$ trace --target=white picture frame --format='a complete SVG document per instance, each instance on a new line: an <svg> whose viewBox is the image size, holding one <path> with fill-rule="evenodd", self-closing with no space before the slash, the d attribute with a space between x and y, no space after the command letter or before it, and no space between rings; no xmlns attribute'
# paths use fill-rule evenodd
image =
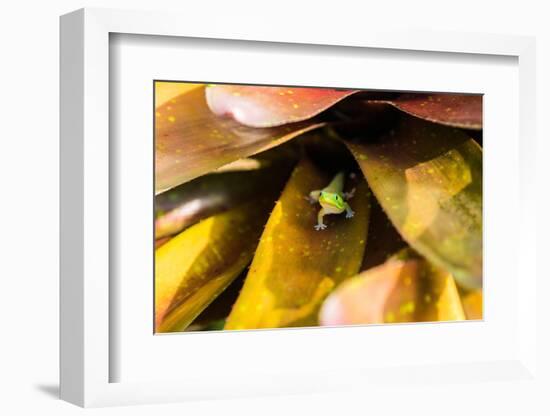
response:
<svg viewBox="0 0 550 416"><path fill-rule="evenodd" d="M382 391L395 384L405 387L418 383L427 391L434 388L434 383L465 383L484 388L486 382L502 382L540 390L543 382L537 370L536 353L537 347L535 241L536 219L532 214L536 203L533 187L535 163L535 43L534 38L502 35L431 32L353 28L328 35L324 28L313 25L307 33L291 28L282 31L275 25L245 22L237 33L231 23L213 15L208 26L200 19L190 20L171 13L84 9L61 17L61 398L81 406L99 406L180 401L196 399L318 392L368 388L372 391ZM236 377L237 369L214 367L201 374L198 370L178 379L163 378L166 374L143 372L144 377L122 377L113 369L126 359L125 349L112 348L120 326L112 323L118 307L113 293L119 290L109 279L117 263L109 249L114 228L112 182L119 160L112 156L110 138L113 134L110 100L113 90L112 80L111 43L118 34L162 37L155 41L182 39L210 39L224 42L271 43L282 51L296 44L306 49L329 44L333 53L340 51L353 54L362 50L428 52L444 56L467 55L474 64L478 56L504 56L517 60L519 96L518 111L510 119L511 126L520 128L513 141L504 143L501 156L505 158L519 148L518 166L507 174L520 186L511 193L517 196L517 236L512 255L517 264L510 273L510 282L517 283L517 274L522 270L521 283L514 295L511 317L514 322L509 346L501 348L490 360L489 349L475 357L475 351L454 363L443 353L435 363L423 360L386 363L383 358L384 344L379 344L379 367L374 361L355 368L349 367L359 350L349 351L350 360L339 368L335 363L316 369L289 364L276 371L267 368L247 379L247 371ZM237 345L243 342L273 343L274 338L300 343L320 337L318 330L266 331L261 336L238 333L227 334L219 341ZM325 330L323 337L346 337L346 342L354 343L365 331L361 328L337 332L338 328ZM482 337L485 329L479 325L458 329L455 325L444 334L450 337L459 333ZM388 339L419 331L410 325L400 325L384 336ZM184 338L164 337L157 338L163 344L185 343ZM487 399L498 396L495 390L487 389ZM221 334L206 334L210 341ZM432 330L425 325L421 331L428 333ZM138 364L130 359L126 367ZM487 290L499 288L486 284ZM453 90L462 90L458 83ZM263 81L247 79L250 83Z"/></svg>

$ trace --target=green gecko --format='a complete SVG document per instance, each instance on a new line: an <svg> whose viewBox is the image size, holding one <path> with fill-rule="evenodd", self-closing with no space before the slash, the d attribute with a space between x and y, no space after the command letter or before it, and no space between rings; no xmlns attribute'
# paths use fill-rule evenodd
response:
<svg viewBox="0 0 550 416"><path fill-rule="evenodd" d="M326 187L321 190L315 190L310 192L309 196L305 197L313 204L319 202L321 208L318 213L317 220L317 224L314 226L315 230L322 230L328 227L323 222L323 216L330 214L338 214L346 212L346 218L351 218L354 216L354 212L346 201L354 196L355 189L348 193L343 192L344 186L344 172L339 172Z"/></svg>

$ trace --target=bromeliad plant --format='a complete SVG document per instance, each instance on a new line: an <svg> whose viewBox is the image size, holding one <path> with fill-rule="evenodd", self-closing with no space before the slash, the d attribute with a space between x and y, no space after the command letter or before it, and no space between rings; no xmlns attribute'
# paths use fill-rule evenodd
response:
<svg viewBox="0 0 550 416"><path fill-rule="evenodd" d="M482 317L482 137L481 96L444 94L402 94L333 89L157 83L156 133L156 186L155 323L157 332L222 329L240 329L477 319Z"/></svg>

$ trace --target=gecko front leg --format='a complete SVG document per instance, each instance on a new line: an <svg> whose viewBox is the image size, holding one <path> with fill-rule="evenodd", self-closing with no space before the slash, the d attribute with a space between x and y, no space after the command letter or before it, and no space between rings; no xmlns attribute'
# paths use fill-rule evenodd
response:
<svg viewBox="0 0 550 416"><path fill-rule="evenodd" d="M318 213L317 218L318 219L317 223L314 227L317 231L326 229L327 227L323 222L323 218L327 213L324 208L321 208Z"/></svg>
<svg viewBox="0 0 550 416"><path fill-rule="evenodd" d="M346 218L349 218L347 219L354 217L354 212L351 208L349 204L346 203L345 206L346 214Z"/></svg>
<svg viewBox="0 0 550 416"><path fill-rule="evenodd" d="M354 197L356 189L355 187L348 192L344 192L343 195L345 200L348 200Z"/></svg>

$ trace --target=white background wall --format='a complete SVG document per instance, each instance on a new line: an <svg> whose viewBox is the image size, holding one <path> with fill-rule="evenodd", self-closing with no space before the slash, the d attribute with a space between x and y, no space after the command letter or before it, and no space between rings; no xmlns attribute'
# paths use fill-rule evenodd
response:
<svg viewBox="0 0 550 416"><path fill-rule="evenodd" d="M287 24L302 24L306 32L308 19L327 20L327 31L337 31L339 26L351 24L368 26L371 21L399 22L406 26L448 30L536 35L538 39L538 135L547 139L538 149L540 174L547 178L540 181L541 193L548 193L548 172L542 168L550 148L548 144L549 129L545 123L550 107L544 97L550 97L550 47L549 14L542 6L548 2L523 0L518 2L467 0L441 1L316 1L280 0L268 2L221 1L99 0L78 1L60 0L19 0L15 2L3 2L0 14L0 122L0 179L3 191L0 218L1 267L0 272L0 415L35 414L76 414L83 410L57 400L58 352L58 179L58 16L83 6L175 10L184 11L190 17L219 13L230 15L245 13L253 18L280 20L282 31ZM402 404L399 397L389 400L385 408L372 412L368 391L364 397L351 398L342 393L332 395L260 399L96 410L91 412L103 415L148 414L155 412L169 414L262 414L378 414L385 409L389 415ZM481 414L486 411L496 414L518 414L526 404L506 395L502 402L473 404L483 397L459 397L442 410L441 414ZM548 220L541 215L540 236L549 232ZM542 196L540 214L549 212L548 196ZM426 409L409 409L408 414L424 414ZM433 401L427 397L427 410Z"/></svg>

